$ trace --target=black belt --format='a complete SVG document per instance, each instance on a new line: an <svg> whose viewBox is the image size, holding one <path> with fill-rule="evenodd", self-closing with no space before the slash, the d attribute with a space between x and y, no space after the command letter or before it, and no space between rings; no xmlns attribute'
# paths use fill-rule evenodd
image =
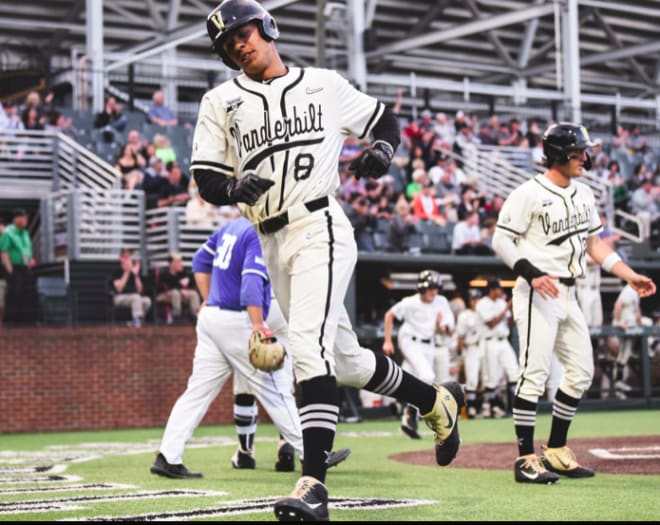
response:
<svg viewBox="0 0 660 525"><path fill-rule="evenodd" d="M487 337L484 339L489 340L495 339L498 340L503 340L507 339L506 337L502 337L490 336L491 337Z"/></svg>
<svg viewBox="0 0 660 525"><path fill-rule="evenodd" d="M572 278L559 278L559 282L564 285L567 286L574 286L576 282L576 279L571 277Z"/></svg>
<svg viewBox="0 0 660 525"><path fill-rule="evenodd" d="M423 339L419 338L416 336L411 336L412 340L415 341L419 341L426 344L431 343L432 339L431 338L427 339Z"/></svg>
<svg viewBox="0 0 660 525"><path fill-rule="evenodd" d="M259 223L258 227L262 234L267 234L274 233L286 226L289 222L288 212L286 211L281 214L267 219ZM329 205L329 200L327 196L326 196L304 203L304 205L310 213L324 208Z"/></svg>

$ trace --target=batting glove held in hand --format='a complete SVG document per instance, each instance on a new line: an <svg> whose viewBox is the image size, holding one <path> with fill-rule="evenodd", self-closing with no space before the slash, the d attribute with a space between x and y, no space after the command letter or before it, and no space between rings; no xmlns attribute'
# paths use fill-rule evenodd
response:
<svg viewBox="0 0 660 525"><path fill-rule="evenodd" d="M256 329L252 333L249 340L249 353L250 361L254 367L260 370L268 372L281 368L286 354L284 347L276 338L273 333L266 329L260 330Z"/></svg>
<svg viewBox="0 0 660 525"><path fill-rule="evenodd" d="M262 178L252 172L241 179L232 179L227 186L227 196L232 203L243 202L251 206L255 204L258 200L275 182L271 180Z"/></svg>
<svg viewBox="0 0 660 525"><path fill-rule="evenodd" d="M349 168L358 179L364 177L377 178L385 174L388 170L394 153L393 148L389 143L381 140L376 140L370 148L365 149L359 156L350 163Z"/></svg>

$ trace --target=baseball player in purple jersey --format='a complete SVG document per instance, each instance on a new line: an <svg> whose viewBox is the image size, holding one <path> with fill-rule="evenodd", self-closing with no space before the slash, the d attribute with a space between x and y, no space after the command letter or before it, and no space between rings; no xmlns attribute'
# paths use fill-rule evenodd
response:
<svg viewBox="0 0 660 525"><path fill-rule="evenodd" d="M422 417L435 433L436 462L448 465L458 452L460 440L456 423L463 400L462 388L456 383L431 386L402 371L390 357L361 349L343 303L358 255L352 227L335 195L340 183L337 160L347 134L374 140L351 165L357 177L378 177L386 173L400 138L397 117L378 100L359 91L333 70L285 66L274 42L280 34L274 18L255 0L225 0L207 16L207 30L213 49L228 67L243 72L206 93L201 103L193 141L191 168L203 199L216 205L239 203L242 213L256 225L276 297L289 324L289 338L295 374L299 387L304 456L303 474L290 496L274 502L274 512L279 520L319 520L328 518L328 492L324 482L339 415L338 383L394 397L419 407Z"/></svg>
<svg viewBox="0 0 660 525"><path fill-rule="evenodd" d="M239 430L240 445L232 459L235 468L248 468L253 455L249 435L256 431L256 410L252 410L250 395L256 397L268 413L284 440L302 454L302 434L290 377L283 368L269 373L256 370L250 362L247 350L248 340L253 328L264 328L271 304L271 293L269 279L258 238L252 224L246 219L241 217L227 224L211 235L204 245L197 250L193 259L192 268L198 288L204 300L196 326L197 342L192 372L186 389L172 408L152 472L163 476L180 478L201 477L201 474L189 472L181 461L186 443L229 377L233 373L237 395L238 415L247 424L244 432Z"/></svg>
<svg viewBox="0 0 660 525"><path fill-rule="evenodd" d="M543 149L547 171L522 184L509 195L500 212L493 240L493 247L497 255L519 275L513 291L513 310L518 329L520 370L513 402L513 415L519 455L514 464L514 478L519 482L552 484L558 480L559 474L576 478L591 477L595 472L580 465L571 449L566 446L568 430L582 396L592 382L594 369L591 341L588 327L576 297L575 281L585 273L587 254L605 270L628 282L641 298L655 294L656 287L652 280L635 272L599 236L602 227L593 193L589 187L577 180L592 164L586 149L592 145L586 129L574 123L563 122L548 127L543 136ZM538 400L545 390L554 352L565 370L554 400L550 436L541 458L535 455L533 442Z"/></svg>

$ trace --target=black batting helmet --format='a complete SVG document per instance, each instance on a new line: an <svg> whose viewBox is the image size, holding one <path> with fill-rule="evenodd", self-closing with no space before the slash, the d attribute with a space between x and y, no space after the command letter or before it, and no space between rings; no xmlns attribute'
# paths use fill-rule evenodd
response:
<svg viewBox="0 0 660 525"><path fill-rule="evenodd" d="M223 44L229 32L245 24L256 21L262 37L267 40L276 40L279 36L279 30L274 19L263 6L254 0L225 0L208 15L206 25L208 35L212 42L211 49L217 54L227 66L235 70L240 70L240 67L231 60L223 49Z"/></svg>
<svg viewBox="0 0 660 525"><path fill-rule="evenodd" d="M503 287L502 286L500 280L496 278L492 278L490 279L489 279L485 288L485 293L488 294L491 290Z"/></svg>
<svg viewBox="0 0 660 525"><path fill-rule="evenodd" d="M442 289L442 281L441 277L439 273L435 271L426 269L420 272L417 283L417 291L421 293L431 288Z"/></svg>
<svg viewBox="0 0 660 525"><path fill-rule="evenodd" d="M570 122L561 122L550 125L543 134L543 151L545 158L547 167L551 167L553 163L566 164L569 160L569 151L584 149L593 146L587 131L584 126ZM591 159L587 153L587 158L584 164L584 168L588 170L592 167Z"/></svg>

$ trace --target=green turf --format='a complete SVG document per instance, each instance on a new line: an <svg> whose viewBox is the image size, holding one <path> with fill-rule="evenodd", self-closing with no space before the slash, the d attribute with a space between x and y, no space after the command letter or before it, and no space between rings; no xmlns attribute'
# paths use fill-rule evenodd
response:
<svg viewBox="0 0 660 525"><path fill-rule="evenodd" d="M660 516L660 476L598 474L595 478L580 480L563 479L555 486L520 485L514 482L511 470L494 471L431 466L411 466L388 459L393 453L431 448L431 434L426 430L421 441L413 441L399 434L397 420L382 420L340 425L334 448L351 447L352 453L348 460L328 472L327 483L331 498L387 498L428 500L432 503L410 507L344 510L330 509L332 521L398 521L409 520L432 521L575 521L657 521ZM214 508L237 500L283 496L290 492L301 471L280 474L274 471L276 432L272 425L259 424L257 445L257 470L237 471L229 466L235 439L233 426L200 426L183 459L190 469L204 471L202 480L170 480L150 475L149 469L163 429L0 435L0 468L7 477L11 459L21 451L47 453L63 449L77 452L80 444L107 443L122 444L112 454L82 462L67 463L66 474L80 476L81 480L73 483L121 483L133 485L134 489L59 492L40 494L0 494L0 503L70 497L184 489L223 492L215 495L85 503L84 509L4 514L0 505L0 521L46 521L107 516L127 516ZM595 412L579 414L572 425L570 437L660 435L660 411ZM463 421L459 424L464 444L506 442L514 443L512 419ZM274 521L272 510L267 508L255 513L207 518L213 521ZM538 419L536 438L543 439L549 431L550 416L541 414ZM0 489L38 487L46 484L14 484L4 482ZM216 438L226 436L226 444L216 442L211 446L201 446L205 438ZM36 461L47 464L47 458Z"/></svg>

